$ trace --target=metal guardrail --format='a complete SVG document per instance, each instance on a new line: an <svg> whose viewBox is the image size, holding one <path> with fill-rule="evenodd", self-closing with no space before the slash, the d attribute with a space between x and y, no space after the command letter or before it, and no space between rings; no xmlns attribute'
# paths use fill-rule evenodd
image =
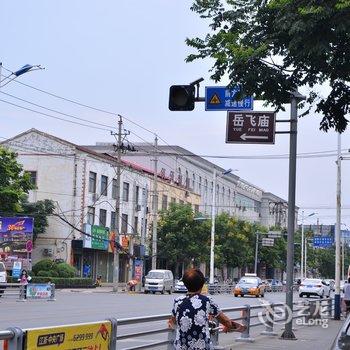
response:
<svg viewBox="0 0 350 350"><path fill-rule="evenodd" d="M263 326L266 328L260 334L271 336L278 335L274 331L274 325L285 321L288 316L286 312L285 316L282 311L285 310L285 304L281 303L272 303L274 304L252 305L246 305L242 307L236 307L224 308L221 310L227 314L236 313L236 317L231 319L242 322L246 327L246 330L240 334L238 338L232 338L232 341L241 342L255 342L250 333L251 327ZM153 322L166 321L170 318L170 314L162 314L143 317L136 317L113 320L112 325L112 339L114 339L111 349L114 350L119 341L128 339L131 341L137 338L157 334L157 335L168 334L167 338L162 339L150 342L140 345L118 348L124 350L129 350L152 349L159 346L166 345L168 350L173 349L173 343L175 336L175 330L171 330L165 326L154 326L147 330L128 333L123 333L123 326L142 324L149 324ZM331 318L334 307L333 299L328 298L324 299L310 300L294 303L294 306L292 315L293 319L303 318L307 321L321 319L322 313L326 313ZM7 345L9 350L18 350L23 348L23 338L25 335L25 331L15 327L7 330L0 331L0 340L7 340ZM211 329L211 338L214 345L214 349L223 349L219 345L219 341L220 329L217 322L216 326ZM307 314L300 312L308 310ZM259 321L255 322L256 318Z"/></svg>
<svg viewBox="0 0 350 350"><path fill-rule="evenodd" d="M19 283L0 283L0 301L4 298L13 298L18 300L16 301L25 301L31 299L33 299L29 297L28 299L26 294L27 286ZM47 285L51 286L50 287L50 296L47 300L51 301L55 300L55 284L51 283Z"/></svg>

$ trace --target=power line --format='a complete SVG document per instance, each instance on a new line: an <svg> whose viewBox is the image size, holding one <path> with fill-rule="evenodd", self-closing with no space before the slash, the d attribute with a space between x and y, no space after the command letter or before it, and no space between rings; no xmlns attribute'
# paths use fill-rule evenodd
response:
<svg viewBox="0 0 350 350"><path fill-rule="evenodd" d="M0 99L0 103L1 102L20 108L34 113L39 114L46 117L63 121L74 124L90 128L95 129L97 129L110 132L112 130L96 126L88 125L83 123L77 122L63 118L55 116L29 108L10 102L2 99Z"/></svg>
<svg viewBox="0 0 350 350"><path fill-rule="evenodd" d="M33 102L27 100L11 94L0 91L0 93L10 97L21 101L37 107L62 115L78 120L90 123L96 125L108 128L115 129L117 129L115 127L108 125L96 122L90 121L90 120L79 117L73 116L75 115L65 113L54 109L49 108Z"/></svg>

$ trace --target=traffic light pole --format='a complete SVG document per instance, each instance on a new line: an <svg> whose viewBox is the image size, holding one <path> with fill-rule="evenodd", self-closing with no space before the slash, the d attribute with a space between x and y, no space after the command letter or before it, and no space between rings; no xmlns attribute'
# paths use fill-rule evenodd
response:
<svg viewBox="0 0 350 350"><path fill-rule="evenodd" d="M296 91L291 94L291 107L290 130L290 142L289 165L289 178L288 201L288 214L287 237L287 265L286 298L286 312L293 310L293 283L294 261L294 242L295 220L295 203L296 181L296 171L297 149L297 121L298 123L297 108L298 100L304 98ZM296 339L292 329L293 323L293 318L286 320L285 329L281 337L282 339L291 340Z"/></svg>

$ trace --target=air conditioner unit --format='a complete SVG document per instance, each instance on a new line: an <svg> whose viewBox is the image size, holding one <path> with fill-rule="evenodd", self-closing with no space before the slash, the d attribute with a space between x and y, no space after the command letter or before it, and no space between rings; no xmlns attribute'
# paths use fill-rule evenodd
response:
<svg viewBox="0 0 350 350"><path fill-rule="evenodd" d="M49 248L45 248L44 250L43 248L43 256L52 256L53 254L53 249Z"/></svg>
<svg viewBox="0 0 350 350"><path fill-rule="evenodd" d="M141 205L139 204L138 203L135 207L136 212L137 211L141 211Z"/></svg>

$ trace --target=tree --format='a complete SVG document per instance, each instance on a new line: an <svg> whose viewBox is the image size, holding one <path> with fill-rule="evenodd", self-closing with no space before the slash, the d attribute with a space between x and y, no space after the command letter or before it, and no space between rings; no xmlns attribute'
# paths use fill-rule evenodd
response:
<svg viewBox="0 0 350 350"><path fill-rule="evenodd" d="M158 235L158 253L159 257L165 259L168 264L175 266L177 271L180 264L185 264L185 266L203 261L209 254L209 237L206 231L201 229L201 222L193 220L194 218L194 214L190 205L175 204L171 204L168 210L162 212L160 216Z"/></svg>
<svg viewBox="0 0 350 350"><path fill-rule="evenodd" d="M0 212L6 215L15 213L21 210L20 202L30 190L34 188L31 182L29 173L24 172L22 165L18 163L16 158L17 154L0 146Z"/></svg>
<svg viewBox="0 0 350 350"><path fill-rule="evenodd" d="M22 201L21 208L22 206L22 212L26 215L34 218L33 241L34 242L39 234L45 233L46 229L48 226L48 216L52 214L54 210L55 206L53 200L44 199L46 200L42 200L32 203L31 203L26 200Z"/></svg>
<svg viewBox="0 0 350 350"><path fill-rule="evenodd" d="M211 77L217 82L227 73L231 86L238 84L242 87L240 93L253 94L271 104L278 110L283 109L282 104L290 101L290 93L299 87L306 86L311 88L307 100L310 107L314 105L323 116L319 128L327 132L331 127L341 132L346 129L348 122L345 116L350 110L350 44L350 1L344 0L195 0L191 9L210 22L211 33L206 35L204 39L199 38L187 39L187 44L196 49L197 53L187 56L188 62L201 58L210 58L214 60ZM331 92L322 96L316 91L317 85L329 82Z"/></svg>

